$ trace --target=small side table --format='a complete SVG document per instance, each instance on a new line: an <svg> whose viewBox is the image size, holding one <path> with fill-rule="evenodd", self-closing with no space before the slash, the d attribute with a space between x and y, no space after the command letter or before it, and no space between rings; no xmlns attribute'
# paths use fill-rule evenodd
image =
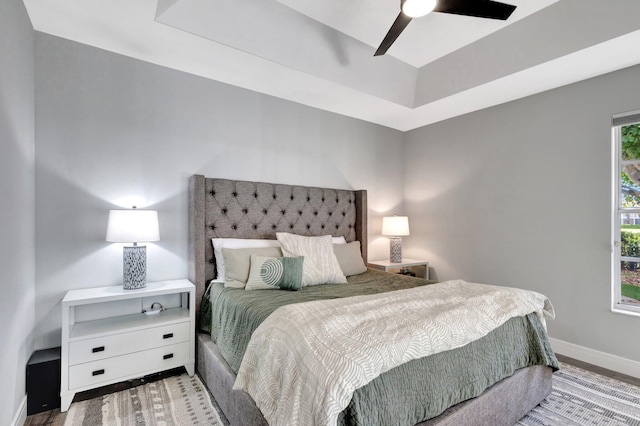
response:
<svg viewBox="0 0 640 426"><path fill-rule="evenodd" d="M407 258L403 258L401 263L393 263L388 260L382 260L372 261L368 262L368 267L375 269L380 270L387 272L391 270L418 267L423 267L419 269L424 269L422 277L428 280L429 278L429 262L422 260Z"/></svg>
<svg viewBox="0 0 640 426"><path fill-rule="evenodd" d="M61 396L60 412L67 412L76 393L178 367L183 366L191 377L195 372L195 286L187 279L149 282L144 289L124 290L123 285L69 290L62 301ZM145 309L150 310L154 302L166 304L167 309L154 315L145 314Z"/></svg>

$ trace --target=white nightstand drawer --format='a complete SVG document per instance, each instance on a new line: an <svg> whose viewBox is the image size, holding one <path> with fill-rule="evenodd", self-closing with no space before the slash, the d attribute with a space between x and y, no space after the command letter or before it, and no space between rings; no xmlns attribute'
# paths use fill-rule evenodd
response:
<svg viewBox="0 0 640 426"><path fill-rule="evenodd" d="M69 367L69 387L74 389L98 384L122 377L126 377L139 372L141 376L150 371L159 371L177 367L185 364L189 357L190 342L186 342L172 345L105 359Z"/></svg>
<svg viewBox="0 0 640 426"><path fill-rule="evenodd" d="M183 322L143 330L121 333L89 339L71 342L69 345L69 365L74 365L109 358L126 354L188 341L190 338L190 322Z"/></svg>

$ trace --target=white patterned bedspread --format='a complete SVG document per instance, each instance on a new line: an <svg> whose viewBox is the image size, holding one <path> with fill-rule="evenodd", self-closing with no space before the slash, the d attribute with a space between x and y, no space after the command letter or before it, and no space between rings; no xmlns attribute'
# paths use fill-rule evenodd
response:
<svg viewBox="0 0 640 426"><path fill-rule="evenodd" d="M454 280L425 286L379 294L293 304L279 307L254 331L245 354L233 388L246 391L255 401L270 425L335 425L339 414L350 402L353 392L386 371L412 360L463 346L488 334L511 318L536 312L544 325L544 316L555 318L552 304L544 295L530 291Z"/></svg>

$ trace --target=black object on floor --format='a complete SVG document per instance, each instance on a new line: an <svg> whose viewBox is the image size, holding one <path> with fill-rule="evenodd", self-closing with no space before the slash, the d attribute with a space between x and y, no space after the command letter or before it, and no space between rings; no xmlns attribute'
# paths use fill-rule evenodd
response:
<svg viewBox="0 0 640 426"><path fill-rule="evenodd" d="M27 363L26 370L27 410L27 415L30 415L54 409L60 407L61 403L60 395L61 367L61 347L56 348L41 350L34 352Z"/></svg>

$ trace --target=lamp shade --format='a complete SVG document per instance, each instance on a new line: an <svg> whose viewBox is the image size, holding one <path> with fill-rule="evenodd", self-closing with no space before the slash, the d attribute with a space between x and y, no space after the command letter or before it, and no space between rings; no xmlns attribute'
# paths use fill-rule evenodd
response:
<svg viewBox="0 0 640 426"><path fill-rule="evenodd" d="M392 216L390 217L383 217L382 228L382 235L391 236L405 236L410 235L408 217L406 216Z"/></svg>
<svg viewBox="0 0 640 426"><path fill-rule="evenodd" d="M110 210L109 213L106 241L111 242L128 243L147 242L160 241L157 210L139 210L134 208L129 210Z"/></svg>

